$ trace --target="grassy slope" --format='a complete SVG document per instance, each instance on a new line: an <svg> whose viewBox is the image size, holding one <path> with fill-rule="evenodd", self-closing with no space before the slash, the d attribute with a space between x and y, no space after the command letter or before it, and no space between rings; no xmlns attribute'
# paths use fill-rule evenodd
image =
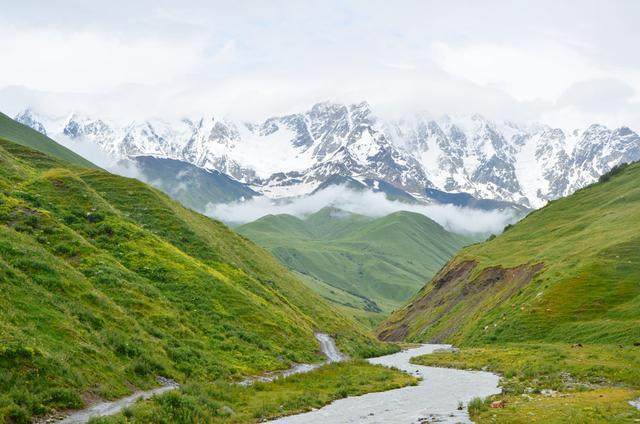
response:
<svg viewBox="0 0 640 424"><path fill-rule="evenodd" d="M68 149L58 144L48 137L12 119L6 115L0 112L0 137L31 148L54 157L65 161L71 164L84 167L96 167L92 163Z"/></svg>
<svg viewBox="0 0 640 424"><path fill-rule="evenodd" d="M267 216L238 228L240 232L273 252L285 265L326 284L315 288L319 293L326 295L326 285L331 286L345 298L353 295L371 300L376 305L363 306L362 302L341 302L332 296L324 296L335 303L350 307L362 318L362 311L376 312L389 312L412 296L425 279L431 276L463 245L468 242L467 238L449 233L440 226L422 215L406 212L394 213L379 219L373 219L328 208L302 219L287 215Z"/></svg>
<svg viewBox="0 0 640 424"><path fill-rule="evenodd" d="M113 398L129 393L132 387L155 386L155 376L164 375L185 382L212 381L289 366L291 362L313 361L320 359L313 331L319 329L335 334L342 349L357 357L381 350L358 325L336 312L262 249L213 220L186 209L157 190L135 180L118 177L96 169L77 167L12 142L0 139L0 309L0 419L11 417L16 420L57 408L80 407L83 395Z"/></svg>
<svg viewBox="0 0 640 424"><path fill-rule="evenodd" d="M145 181L167 193L182 204L197 211L204 211L209 203L223 203L236 201L242 198L248 199L259 194L245 185L224 174L214 171L207 171L190 164L176 160L163 158L157 158L149 156L142 156L131 159L137 166L137 171L143 175Z"/></svg>
<svg viewBox="0 0 640 424"><path fill-rule="evenodd" d="M566 198L555 201L528 216L495 239L468 247L460 252L434 280L441 284L428 283L407 306L393 315L381 328L383 334L403 330L409 340L443 340L466 344L535 340L551 342L614 343L628 343L640 341L640 195L640 164L633 164L607 181L587 187ZM542 268L529 283L523 275L536 264ZM472 266L471 272L460 272L457 278L449 278L463 269L465 264ZM517 272L503 269L520 267Z"/></svg>
<svg viewBox="0 0 640 424"><path fill-rule="evenodd" d="M385 316L383 313L377 312L371 310L371 301L330 285L325 282L308 275L293 271L310 290L314 291L333 305L333 307L354 318L369 328L375 328Z"/></svg>

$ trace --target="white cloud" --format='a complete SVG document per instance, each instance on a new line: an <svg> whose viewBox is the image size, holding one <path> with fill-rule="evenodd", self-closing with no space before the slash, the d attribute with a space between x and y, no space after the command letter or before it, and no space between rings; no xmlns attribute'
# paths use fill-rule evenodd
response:
<svg viewBox="0 0 640 424"><path fill-rule="evenodd" d="M580 81L569 86L559 97L553 106L543 110L540 119L547 124L568 129L583 128L593 123L600 123L612 127L630 126L636 130L640 130L640 101L632 85L622 80L610 78Z"/></svg>
<svg viewBox="0 0 640 424"><path fill-rule="evenodd" d="M634 95L634 89L629 84L619 80L611 78L604 79L594 79L575 83L568 87L558 99L557 104L560 107L573 106L589 112L618 112L626 108Z"/></svg>
<svg viewBox="0 0 640 424"><path fill-rule="evenodd" d="M0 81L5 85L27 85L32 89L68 92L101 92L115 88L123 84L146 84L150 85L168 82L188 75L199 61L201 46L192 44L175 44L147 39L131 40L106 34L91 32L74 33L55 31L33 31L25 32L5 27L0 32L0 55L4 64L0 69Z"/></svg>
<svg viewBox="0 0 640 424"><path fill-rule="evenodd" d="M437 42L434 46L436 61L445 71L481 85L493 86L504 91L520 101L527 101L539 99L556 99L572 82L601 76L604 74L578 51L558 43L548 43L532 46L523 46L503 44L483 44L469 43L458 46Z"/></svg>
<svg viewBox="0 0 640 424"><path fill-rule="evenodd" d="M106 155L95 143L85 142L63 136L60 136L55 140L69 149L103 169L115 174L130 178L135 178L141 181L148 182L145 177L133 161L121 161L109 155Z"/></svg>
<svg viewBox="0 0 640 424"><path fill-rule="evenodd" d="M640 93L640 56L634 54L639 36L640 3L629 0L610 4L594 0L558 2L546 0L526 4L491 0L480 2L430 2L407 0L392 3L379 0L328 1L317 5L291 0L268 2L245 0L236 2L185 0L180 2L143 0L132 2L122 0L82 2L63 0L44 2L26 0L5 4L0 19L0 88L13 85L62 95L47 98L49 103L64 103L71 108L98 108L111 114L158 116L212 113L236 115L246 120L298 110L318 100L366 100L392 113L410 109L438 114L479 112L488 116L523 120L560 119L570 113L585 113L578 106L555 105L564 92L574 84L594 79L620 79ZM605 121L633 115L629 104L619 111L599 111L598 118ZM29 105L0 93L0 109L18 109Z"/></svg>
<svg viewBox="0 0 640 424"><path fill-rule="evenodd" d="M485 211L474 209L457 207L452 205L413 205L387 199L383 193L368 191L356 191L340 186L333 186L309 196L286 201L278 201L264 197L255 197L247 201L224 204L211 204L207 206L206 214L232 224L241 224L250 222L269 214L288 214L300 217L316 212L324 207L331 206L353 213L374 217L381 217L397 211L408 211L422 214L430 218L449 230L465 234L474 234L499 233L507 224L515 222L515 218L511 211Z"/></svg>

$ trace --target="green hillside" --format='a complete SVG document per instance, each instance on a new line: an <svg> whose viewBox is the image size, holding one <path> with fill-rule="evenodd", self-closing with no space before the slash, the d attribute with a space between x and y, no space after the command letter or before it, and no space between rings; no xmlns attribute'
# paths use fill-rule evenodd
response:
<svg viewBox="0 0 640 424"><path fill-rule="evenodd" d="M289 215L271 215L237 228L239 232L267 248L287 266L306 276L305 282L324 297L361 320L370 324L380 320L383 316L406 301L421 287L424 281L434 275L460 247L469 242L467 238L450 233L433 221L419 213L399 212L375 219L331 208L326 208L302 219Z"/></svg>
<svg viewBox="0 0 640 424"><path fill-rule="evenodd" d="M583 189L568 197L552 202L545 207L532 213L496 238L464 249L402 309L393 314L380 328L380 334L384 339L431 340L470 344L513 342L527 340L582 343L621 343L640 342L640 164L636 163L601 178L602 182Z"/></svg>
<svg viewBox="0 0 640 424"><path fill-rule="evenodd" d="M27 147L0 138L0 376L0 420L20 422L52 410L82 407L83 399L112 398L129 394L133 388L153 387L158 374L185 383L236 379L243 375L290 367L292 362L318 361L320 357L313 331L320 330L334 334L341 349L354 356L365 356L381 349L358 324L340 314L312 292L271 255L220 223L183 207L159 191L136 180L116 176L95 168L79 167ZM64 152L55 146L41 145L41 150Z"/></svg>
<svg viewBox="0 0 640 424"><path fill-rule="evenodd" d="M218 171L208 171L191 164L177 160L164 158L158 158L150 156L138 156L131 159L136 167L136 171L140 173L143 180L163 191L182 204L199 212L204 212L208 204L232 202L260 195L246 185Z"/></svg>
<svg viewBox="0 0 640 424"><path fill-rule="evenodd" d="M87 160L68 149L58 144L48 137L31 128L16 121L4 114L0 112L0 138L14 142L34 149L77 166L95 168L96 166Z"/></svg>

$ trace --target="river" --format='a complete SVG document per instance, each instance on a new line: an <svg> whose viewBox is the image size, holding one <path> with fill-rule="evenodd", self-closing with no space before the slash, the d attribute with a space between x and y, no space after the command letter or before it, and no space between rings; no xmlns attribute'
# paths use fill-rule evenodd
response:
<svg viewBox="0 0 640 424"><path fill-rule="evenodd" d="M413 365L409 362L412 357L432 353L435 349L451 347L447 345L427 344L390 355L369 359L369 363L398 368L422 379L418 385L377 393L373 393L338 400L320 409L306 413L281 418L271 422L279 424L306 424L311 423L334 424L359 423L367 424L382 423L421 423L432 422L455 423L470 423L465 404L474 397L484 397L500 393L498 376L489 372L460 370ZM460 401L465 405L462 409L458 409Z"/></svg>

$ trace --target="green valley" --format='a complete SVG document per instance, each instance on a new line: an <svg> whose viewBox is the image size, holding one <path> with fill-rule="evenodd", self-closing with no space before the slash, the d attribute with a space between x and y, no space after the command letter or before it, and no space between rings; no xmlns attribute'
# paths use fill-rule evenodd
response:
<svg viewBox="0 0 640 424"><path fill-rule="evenodd" d="M102 398L111 399L127 395L135 388L155 387L157 375L167 377L192 387L229 382L264 371L288 368L293 363L321 361L314 331L332 333L339 347L354 359L396 349L375 341L367 330L327 304L267 252L218 222L183 207L161 192L138 181L116 176L91 166L51 140L26 127L2 119L0 127L0 173L0 388L0 421L25 422L54 410L78 408L91 401ZM387 375L394 385L411 383L411 379L399 373L361 364L371 376ZM346 393L365 389L363 380L357 378ZM209 405L209 413L214 415L216 406ZM375 390L371 382L366 383L367 390Z"/></svg>
<svg viewBox="0 0 640 424"><path fill-rule="evenodd" d="M4 1L1 6L0 88L0 424L640 424L640 56L640 1L453 2L439 1L123 1Z"/></svg>
<svg viewBox="0 0 640 424"><path fill-rule="evenodd" d="M426 280L435 274L459 248L471 242L469 238L449 232L438 224L423 215L409 212L398 212L379 218L372 218L328 207L303 218L286 215L270 215L239 227L237 231L266 248L290 268L306 276L305 282L324 297L365 323L373 325L412 296Z"/></svg>

